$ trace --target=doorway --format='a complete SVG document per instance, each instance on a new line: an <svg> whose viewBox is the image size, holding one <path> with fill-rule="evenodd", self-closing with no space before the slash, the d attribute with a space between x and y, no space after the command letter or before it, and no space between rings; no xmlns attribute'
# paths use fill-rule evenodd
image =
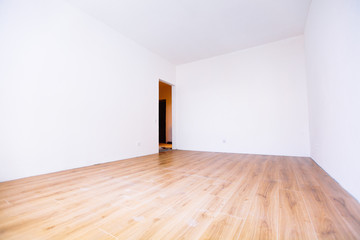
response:
<svg viewBox="0 0 360 240"><path fill-rule="evenodd" d="M162 152L172 150L172 86L163 82L159 81L159 152Z"/></svg>
<svg viewBox="0 0 360 240"><path fill-rule="evenodd" d="M167 143L166 138L166 99L162 99L164 100L159 100L159 143Z"/></svg>

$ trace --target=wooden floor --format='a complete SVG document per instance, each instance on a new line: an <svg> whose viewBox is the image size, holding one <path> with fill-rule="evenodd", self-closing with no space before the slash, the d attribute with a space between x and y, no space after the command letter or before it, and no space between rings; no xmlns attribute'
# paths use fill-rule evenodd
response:
<svg viewBox="0 0 360 240"><path fill-rule="evenodd" d="M360 204L355 200L309 158L286 157L182 151L170 151L163 153L39 176L7 182L0 183L0 239L193 239L356 239L360 239Z"/></svg>

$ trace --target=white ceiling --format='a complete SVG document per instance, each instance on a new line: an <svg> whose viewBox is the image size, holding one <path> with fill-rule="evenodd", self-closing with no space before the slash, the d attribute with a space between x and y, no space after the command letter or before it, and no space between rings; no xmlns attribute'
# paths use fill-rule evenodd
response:
<svg viewBox="0 0 360 240"><path fill-rule="evenodd" d="M72 4L117 30L124 35L175 64L180 64L231 52L302 34L308 10L311 0L67 0Z"/></svg>

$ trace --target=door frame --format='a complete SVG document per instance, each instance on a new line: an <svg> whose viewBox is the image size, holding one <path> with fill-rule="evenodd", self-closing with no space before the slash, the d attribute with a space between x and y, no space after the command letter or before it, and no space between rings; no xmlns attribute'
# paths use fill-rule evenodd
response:
<svg viewBox="0 0 360 240"><path fill-rule="evenodd" d="M159 99L159 82L161 82L167 84L171 86L171 98L172 102L171 106L172 114L172 149L176 149L176 96L175 85L162 79L158 79L157 84L157 143L159 143Z"/></svg>

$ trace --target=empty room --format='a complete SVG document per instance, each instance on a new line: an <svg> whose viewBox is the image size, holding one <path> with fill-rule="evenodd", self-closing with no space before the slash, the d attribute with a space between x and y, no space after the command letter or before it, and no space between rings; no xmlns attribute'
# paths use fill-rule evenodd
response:
<svg viewBox="0 0 360 240"><path fill-rule="evenodd" d="M231 239L340 239L345 240L360 239L360 0L180 0L0 0L0 239Z"/></svg>

